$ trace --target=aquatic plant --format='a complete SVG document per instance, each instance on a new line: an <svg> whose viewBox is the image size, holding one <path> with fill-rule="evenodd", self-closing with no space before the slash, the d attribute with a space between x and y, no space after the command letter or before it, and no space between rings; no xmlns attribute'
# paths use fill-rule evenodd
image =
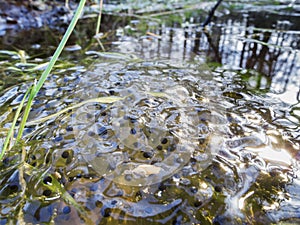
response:
<svg viewBox="0 0 300 225"><path fill-rule="evenodd" d="M72 20L60 43L47 66L38 81L35 80L33 84L26 92L17 110L10 128L8 132L1 151L0 156L0 161L5 154L11 147L20 145L22 150L22 156L18 166L19 170L19 178L20 182L23 182L22 188L24 191L26 187L26 183L24 179L24 175L27 174L27 175L31 174L33 169L30 165L25 162L26 151L22 145L22 138L25 126L27 125L27 121L34 99L43 85L45 81L49 75L60 55L65 46L77 23L83 11L86 1L87 0L81 0L76 11ZM61 196L64 201L69 203L75 207L78 212L84 220L86 224L93 224L89 217L87 216L85 211L82 208L64 188L59 182L56 178L50 175L51 182L44 182L44 186L46 186L50 192L53 191L57 192ZM18 133L16 139L14 143L12 143L15 128L26 100L27 98L27 101L20 124L18 128ZM63 109L60 113L66 112ZM45 177L45 174L39 178ZM21 216L19 218L23 223ZM25 64L24 57L22 59ZM98 27L99 30L100 23ZM19 213L21 213L21 209Z"/></svg>
<svg viewBox="0 0 300 225"><path fill-rule="evenodd" d="M125 71L144 73L159 74L160 84L163 70L167 76L180 68L170 68L171 73L159 64L149 65L149 62L140 64L131 62L128 68L116 70L110 63L117 60L116 64L125 63L124 56L105 52L89 51L93 54L94 70L88 67L88 74L73 70L71 76L64 70L56 71L45 83L41 91L49 91L49 84L56 83L60 89L48 98L40 93L33 102L29 118L34 115L37 108L43 111L37 115L48 115L26 123L26 127L22 139L9 149L1 165L1 204L3 208L13 206L1 214L0 223L34 223L77 223L78 219L86 224L116 224L120 223L133 224L142 224L151 221L156 224L163 220L167 223L193 223L218 224L229 223L270 224L266 214L270 213L280 218L290 218L299 213L294 205L297 194L298 186L287 184L296 192L290 196L291 191L284 190L288 180L286 173L290 168L282 169L275 165L256 156L257 150L266 153L279 152L285 142L281 139L272 141L280 134L272 135L271 145L260 147L266 130L276 127L276 119L285 120L285 116L272 117L272 108L274 99L265 102L260 96L264 93L269 93L269 87L263 82L265 74L250 70L229 69L221 64L214 64L214 75L218 82L213 82L213 91L222 81L226 88L218 93L224 99L223 103L214 99L218 108L209 111L204 103L198 106L196 113L188 117L176 117L178 121L183 119L187 121L194 115L199 115L202 135L198 142L204 147L197 151L183 169L160 184L148 186L145 188L121 186L121 179L111 182L87 163L89 159L105 159L104 154L99 151L83 155L86 144L93 142L99 145L99 140L109 140L119 129L119 124L126 128L126 134L130 134L130 140L136 140L137 136L143 132L148 136L149 127L143 126L142 130L135 129L143 124L134 118L124 117L121 111L115 111L113 123L109 120L112 107L116 109L124 100L118 101L116 96L126 96L127 92L122 95L117 91L120 85L114 86L117 80L113 80L109 86L104 85L108 75L114 74L116 78L122 78ZM131 159L154 163L149 165L141 164L126 171L126 181L138 177L154 176L162 171L155 160L164 153L173 154L178 140L174 138L175 133L171 133L162 140L155 150L145 151ZM208 125L206 121L210 118L210 112L225 122L224 126L230 135L220 153L208 167L200 173L197 169L207 142ZM75 116L83 104L91 106L87 111L86 118L95 123L91 118L94 114L98 123L91 129L87 126L86 138L82 148L78 149L78 139ZM22 103L18 97L19 108L14 107L15 101L8 107L15 112L15 118L9 115L5 120L5 126L18 119L30 93L34 86L25 93ZM201 82L198 89L189 79L181 81L181 85L189 84L199 101L205 100L202 88L208 86ZM93 96L82 95L80 91L91 85L86 79L91 79L105 97L99 97L99 91ZM147 104L155 102L164 102L164 92L147 93ZM59 107L51 105L49 109L39 108L54 101ZM221 116L219 106L228 106L226 113ZM154 36L158 33L155 29L147 28L141 32L152 31ZM297 105L295 105L293 118L298 118ZM19 71L11 69L11 72L28 74L27 70ZM77 90L71 85L82 80ZM141 85L139 96L145 96L144 89ZM220 37L236 37L229 32ZM95 57L103 59L100 64L95 61ZM79 97L72 95L79 89ZM145 79L135 79L139 82L145 82ZM116 101L113 107L107 105ZM291 204L292 207L285 207L284 204ZM18 121L15 127L12 131L17 130ZM152 91L162 90L155 87ZM54 95L66 91L63 95ZM158 133L164 130L154 129ZM182 162L182 158L178 158L178 162ZM279 204L283 206L279 212ZM112 72L107 72L108 66ZM105 73L107 77L98 74ZM258 90L257 95L252 90ZM96 111L90 111L93 106ZM32 129L34 124L40 124ZM287 212L282 217L282 211ZM115 127L109 128L110 123ZM248 133L255 134L248 137ZM183 75L181 68L179 74ZM71 217L78 214L77 218Z"/></svg>
<svg viewBox="0 0 300 225"><path fill-rule="evenodd" d="M22 137L23 132L31 109L34 98L42 87L44 83L54 66L57 60L65 46L77 23L83 11L86 1L87 0L81 0L76 11L72 20L60 43L52 57L48 65L37 82L35 81L31 88L26 92L20 105L16 113L10 129L7 135L0 154L0 161L4 155L7 150L13 136L14 130L19 116L23 106L26 98L28 97L27 103L24 112L19 128L18 133L16 139L16 143L19 142Z"/></svg>

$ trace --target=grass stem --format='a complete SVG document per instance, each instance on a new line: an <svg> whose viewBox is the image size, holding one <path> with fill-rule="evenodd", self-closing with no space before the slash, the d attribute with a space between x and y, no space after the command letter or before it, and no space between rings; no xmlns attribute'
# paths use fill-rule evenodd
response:
<svg viewBox="0 0 300 225"><path fill-rule="evenodd" d="M29 94L29 91L25 92L30 95L29 96L27 104L20 124L16 141L17 143L22 137L23 133L33 102L34 99L37 94L42 87L44 83L54 66L63 49L66 44L76 25L83 11L86 1L87 0L80 0L78 7L69 26L49 63L47 67L44 71L36 84L34 85ZM15 119L14 119L10 130L5 140L2 150L0 154L0 160L1 160L6 151L9 144L10 139L12 136L18 117L21 111L22 107L20 107L19 107L16 113ZM23 97L22 106L23 106L25 100Z"/></svg>

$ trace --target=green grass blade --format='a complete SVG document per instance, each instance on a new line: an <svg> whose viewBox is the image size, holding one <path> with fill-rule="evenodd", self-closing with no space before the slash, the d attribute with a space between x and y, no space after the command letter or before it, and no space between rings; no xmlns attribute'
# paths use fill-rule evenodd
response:
<svg viewBox="0 0 300 225"><path fill-rule="evenodd" d="M26 123L27 119L29 115L30 110L32 105L33 99L34 97L32 93L34 92L35 84L31 90L26 107L24 111L24 112L19 128L16 140L16 142L19 142L22 136Z"/></svg>
<svg viewBox="0 0 300 225"><path fill-rule="evenodd" d="M27 125L31 125L40 123L45 122L60 115L76 108L78 108L85 104L90 103L99 103L108 104L116 102L121 100L125 98L113 96L109 96L107 97L102 97L90 99L87 100L76 104L63 109L59 111L58 112L45 117L43 117L39 119L27 122L26 126Z"/></svg>
<svg viewBox="0 0 300 225"><path fill-rule="evenodd" d="M96 30L96 35L100 33L101 20L102 16L103 2L103 0L100 0L99 5L99 11L97 23Z"/></svg>
<svg viewBox="0 0 300 225"><path fill-rule="evenodd" d="M19 105L15 115L11 126L7 135L0 154L0 159L1 161L7 149L14 131L16 123L19 117L20 113L22 109L26 99L31 89L32 88L28 89L23 98L20 104Z"/></svg>
<svg viewBox="0 0 300 225"><path fill-rule="evenodd" d="M74 16L69 26L60 43L49 63L49 64L45 70L42 74L39 80L30 94L25 110L24 115L22 119L17 137L17 141L21 139L28 117L32 104L34 98L37 94L43 85L48 76L49 75L57 60L68 40L76 25L83 11L86 1L87 0L81 0L76 11Z"/></svg>
<svg viewBox="0 0 300 225"><path fill-rule="evenodd" d="M41 76L37 84L34 92L33 93L34 97L36 95L43 85L47 77L51 71L54 65L62 51L74 29L83 11L86 0L81 0L79 4L75 14L69 26L60 43L54 54L49 63L49 64L46 69Z"/></svg>

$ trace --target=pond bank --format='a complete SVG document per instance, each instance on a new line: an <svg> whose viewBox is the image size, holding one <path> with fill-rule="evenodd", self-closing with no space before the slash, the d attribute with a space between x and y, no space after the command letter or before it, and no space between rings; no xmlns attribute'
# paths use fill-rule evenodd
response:
<svg viewBox="0 0 300 225"><path fill-rule="evenodd" d="M0 35L7 29L26 29L34 27L37 28L44 26L49 26L51 27L56 26L60 26L63 24L67 24L72 18L73 14L73 10L77 5L73 3L68 7L62 2L56 2L51 1L45 2L38 1L40 2L32 1L34 2L25 1L21 3L12 1L0 1Z"/></svg>

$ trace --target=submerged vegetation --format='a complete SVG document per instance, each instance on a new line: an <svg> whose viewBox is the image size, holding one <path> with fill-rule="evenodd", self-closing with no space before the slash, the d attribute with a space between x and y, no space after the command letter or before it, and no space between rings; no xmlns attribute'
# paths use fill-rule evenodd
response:
<svg viewBox="0 0 300 225"><path fill-rule="evenodd" d="M24 96L22 101L16 113L15 118L12 124L9 132L7 136L3 145L1 154L0 155L0 161L5 153L13 134L15 127L17 121L26 98L29 97L27 103L22 119L16 139L16 142L19 142L23 135L23 133L31 108L34 98L37 94L43 85L47 77L50 73L56 62L63 49L66 44L68 39L73 31L78 20L83 11L84 6L86 1L85 0L81 0L78 6L78 8L75 14L73 19L70 24L69 27L61 41L59 46L58 47L46 68L37 82L33 84L33 86L28 90Z"/></svg>
<svg viewBox="0 0 300 225"><path fill-rule="evenodd" d="M54 25L55 29L42 28L36 36L43 35L44 46L35 40L26 42L20 30L21 38L15 37L7 44L3 38L0 53L1 91L0 104L1 140L3 144L0 155L0 224L70 224L192 224L273 224L280 223L297 224L299 220L299 123L299 34L297 4L271 1L225 1L220 5L211 24L205 28L201 27L215 2L183 1L110 1L98 2L81 0L67 29ZM45 1L28 1L29 7L40 10L57 3ZM75 2L62 1L63 7L73 13ZM256 20L260 14L268 15L269 21ZM263 5L272 5L269 12Z"/></svg>

